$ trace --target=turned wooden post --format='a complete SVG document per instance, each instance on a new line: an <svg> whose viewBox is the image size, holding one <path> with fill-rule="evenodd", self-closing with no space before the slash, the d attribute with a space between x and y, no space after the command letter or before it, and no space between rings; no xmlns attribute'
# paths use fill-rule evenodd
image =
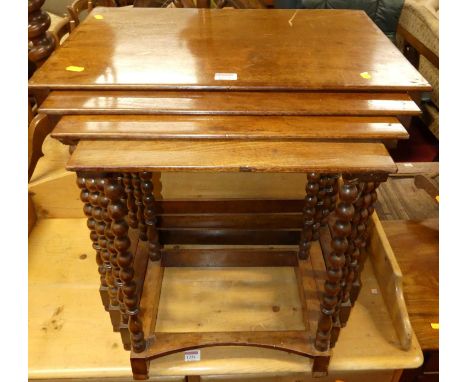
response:
<svg viewBox="0 0 468 382"><path fill-rule="evenodd" d="M90 201L94 207L93 212L93 217L96 221L95 225L98 236L98 243L100 248L101 256L106 273L106 281L108 288L109 299L110 303L108 308L114 332L115 331L119 331L120 315L118 299L118 290L115 281L114 275L115 273L111 261L111 254L112 242L109 246L108 238L106 235L106 229L110 222L107 216L107 206L109 202L108 198L104 194L104 174L96 174L95 176L87 178L86 182L91 191L95 191L91 194Z"/></svg>
<svg viewBox="0 0 468 382"><path fill-rule="evenodd" d="M51 22L50 16L44 11L41 8L45 1L46 0L28 0L28 39L30 43L30 47L28 53L28 58L38 67L48 58L55 48L55 42L51 34L48 32Z"/></svg>
<svg viewBox="0 0 468 382"><path fill-rule="evenodd" d="M333 324L333 314L339 314L339 297L341 290L341 282L343 275L343 268L345 264L345 256L348 246L348 242L347 238L351 232L351 220L354 214L354 208L352 203L357 197L358 191L355 185L345 180L339 191L340 202L335 209L335 220L331 227L332 242L331 243L332 251L326 260L327 268L327 278L324 293L321 299L320 310L320 315L318 323L315 345L318 350L323 351L328 350L330 346L331 332Z"/></svg>
<svg viewBox="0 0 468 382"><path fill-rule="evenodd" d="M134 189L132 183L132 176L128 173L123 173L123 183L125 187L125 192L127 196L128 221L129 226L132 228L138 228L138 223L137 212L138 212L136 203L135 202Z"/></svg>
<svg viewBox="0 0 468 382"><path fill-rule="evenodd" d="M117 178L108 178L105 187L105 195L109 198L108 213L112 220L111 229L114 236L114 247L117 252L117 261L120 268L119 276L122 283L123 299L128 317L128 327L130 335L132 350L137 353L144 351L146 347L142 325L139 315L139 298L137 292L137 286L134 280L133 254L129 251L131 244L128 234L128 225L125 219L127 209L121 200L125 193L124 188Z"/></svg>
<svg viewBox="0 0 468 382"><path fill-rule="evenodd" d="M130 350L130 337L128 329L128 318L124 301L123 292L123 283L120 277L120 268L117 259L117 251L114 244L115 236L112 231L112 220L108 211L109 199L105 194L105 188L110 179L106 178L103 178L99 180L100 189L103 193L101 196L101 205L104 210L103 214L106 225L105 230L105 235L107 239L107 247L109 254L109 258L112 269L112 275L115 287L115 290L112 290L113 295L115 292L115 303L118 303L113 308L115 319L119 321L115 329L120 332L123 344L126 350ZM116 178L119 181L120 176Z"/></svg>
<svg viewBox="0 0 468 382"><path fill-rule="evenodd" d="M357 236L357 228L359 220L359 209L357 208L361 203L362 185L359 184L359 179L356 177L348 174L343 176L343 181L350 185L354 185L356 189L357 194L354 200L349 199L349 202L353 203L353 214L351 218L351 231L348 237L348 246L345 255L345 265L343 269L343 277L341 281L341 288L339 306L339 327L345 327L350 315L352 304L350 298L350 293L357 263L356 257L358 253L355 243L355 240Z"/></svg>
<svg viewBox="0 0 468 382"><path fill-rule="evenodd" d="M310 243L313 239L318 239L313 237L314 231L317 231L320 225L320 223L315 220L316 212L317 196L319 189L320 174L314 172L307 174L308 181L306 185L306 190L305 205L303 209L303 226L299 248L299 252L298 255L300 259L307 259L309 255Z"/></svg>
<svg viewBox="0 0 468 382"><path fill-rule="evenodd" d="M319 199L320 207L318 212L319 214L319 221L321 226L326 226L330 213L334 211L336 207L336 203L338 198L338 179L340 178L339 174L328 174L322 177L320 184ZM318 237L318 231L317 233L317 239Z"/></svg>
<svg viewBox="0 0 468 382"><path fill-rule="evenodd" d="M87 218L87 226L90 231L90 238L92 242L92 246L96 253L95 258L98 265L98 270L100 277L100 286L99 290L102 303L105 309L108 310L109 304L109 299L108 288L106 280L106 270L101 255L100 248L98 242L98 234L96 233L95 226L96 223L93 217L93 211L94 207L90 203L89 199L91 191L89 189L86 185L86 177L82 174L77 174L77 186L81 189L80 198L84 204L83 211Z"/></svg>
<svg viewBox="0 0 468 382"><path fill-rule="evenodd" d="M137 219L139 232L139 236L140 240L147 241L147 228L145 223L144 212L144 206L142 200L141 184L141 180L138 173L131 173L133 190L133 194L135 202L137 214Z"/></svg>
<svg viewBox="0 0 468 382"><path fill-rule="evenodd" d="M158 233L156 225L157 214L156 205L153 193L152 173L148 172L140 172L141 183L142 199L144 207L144 216L147 229L147 235L149 252L149 256L152 261L159 261L161 258L161 250Z"/></svg>
<svg viewBox="0 0 468 382"><path fill-rule="evenodd" d="M356 207L359 211L359 218L357 226L357 230L356 239L353 241L357 251L355 255L357 262L354 266L354 272L352 284L350 292L350 301L353 306L358 296L362 285L360 275L367 256L366 250L370 233L369 217L374 213L374 205L377 200L377 195L376 190L380 183L378 182L363 182L362 187L363 188L361 198L362 199Z"/></svg>

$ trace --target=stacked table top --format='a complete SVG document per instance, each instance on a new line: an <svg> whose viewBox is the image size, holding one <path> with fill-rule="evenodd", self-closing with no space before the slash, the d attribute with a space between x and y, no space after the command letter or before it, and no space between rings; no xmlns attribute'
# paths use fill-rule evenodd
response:
<svg viewBox="0 0 468 382"><path fill-rule="evenodd" d="M430 86L362 11L322 10L239 10L96 8L67 41L35 74L29 83L31 91L48 90L48 96L39 108L40 112L62 116L52 135L69 144L79 143L68 166L70 170L115 169L122 171L155 170L307 172L315 169L324 172L395 172L395 167L381 141L408 138L399 120L401 116L419 114L419 109L408 94L430 90Z"/></svg>

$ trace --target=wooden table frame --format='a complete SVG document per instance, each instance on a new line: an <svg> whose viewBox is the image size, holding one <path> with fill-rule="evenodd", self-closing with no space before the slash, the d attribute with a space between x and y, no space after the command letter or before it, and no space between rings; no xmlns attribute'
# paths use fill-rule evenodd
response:
<svg viewBox="0 0 468 382"><path fill-rule="evenodd" d="M148 379L148 362L152 359L180 351L210 346L236 345L265 347L295 353L313 359L312 374L318 376L326 374L332 349L336 342L341 328L345 326L360 289L359 274L366 256L369 234L369 217L373 212L378 184L386 179L386 175L344 174L340 185L339 174L307 173L306 195L303 211L303 221L298 252L284 250L258 249L205 250L172 248L165 249L161 246L157 226L158 207L154 197L151 172L108 173L78 172L77 183L81 190L81 200L83 201L101 279L100 293L104 307L108 310L115 331L120 331L124 347L132 350L131 363L135 379ZM163 273L166 266L295 266L304 317L305 331L192 333L153 333ZM323 264L309 257L310 243L319 239L322 250ZM316 264L328 276L324 286L317 285L313 275ZM320 308L314 295L321 292ZM173 244L169 235L164 244ZM243 243L240 237L232 239L238 243Z"/></svg>
<svg viewBox="0 0 468 382"><path fill-rule="evenodd" d="M369 220L377 196L375 190L396 167L381 141L408 138L400 120L421 112L408 94L430 90L429 85L363 12L343 10L327 11L289 10L230 10L99 8L100 18L94 10L67 42L66 49L60 49L30 78L30 91L48 93L38 112L58 118L56 137L75 148L66 169L76 172L101 280L100 291L103 305L109 312L113 328L121 333L124 346L130 349L134 378L147 379L149 360L168 354L197 347L225 345L260 346L296 353L314 360L311 372L316 375L326 374L332 350L341 328L345 326L360 289L360 276L369 240ZM154 292L159 293L165 266L232 266L294 265L304 314L304 330L292 332L153 333L158 306ZM307 174L305 201L292 210L301 217L281 215L281 209L291 207L263 201L233 201L217 207L219 216L210 213L209 204L197 201L178 205L180 213L168 217L166 201L159 201L160 182L154 174L167 171L296 173ZM186 244L250 246L244 249L188 248ZM320 241L322 256L310 256L311 241ZM293 250L258 248L262 246L296 246ZM317 271L325 282L317 282ZM316 49L321 54L307 54Z"/></svg>

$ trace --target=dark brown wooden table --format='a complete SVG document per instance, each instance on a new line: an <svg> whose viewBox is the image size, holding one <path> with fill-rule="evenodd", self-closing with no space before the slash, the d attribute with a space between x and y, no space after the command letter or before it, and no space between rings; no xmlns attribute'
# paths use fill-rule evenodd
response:
<svg viewBox="0 0 468 382"><path fill-rule="evenodd" d="M100 291L103 305L109 312L114 330L121 333L124 346L130 350L134 378L147 379L149 360L175 352L199 347L229 345L258 346L296 353L313 359L312 372L317 376L326 373L332 349L347 321L360 290L360 271L365 261L377 186L397 169L382 142L408 137L399 119L420 113L409 94L430 90L430 86L362 11L156 9L100 8L93 11L64 44L32 77L29 90L44 94L38 111L59 121L52 135L75 149L66 168L76 172L101 279ZM304 315L304 330L276 332L154 333L160 287L165 266L295 266ZM282 201L175 201L175 214L160 197L159 173L163 171L222 172L298 172L307 174L305 200L289 204ZM321 243L317 253L310 253L313 240ZM295 213L295 219L284 220L284 212ZM221 244L232 247L222 249L204 246ZM324 284L317 282L319 275L326 275ZM411 344L402 340L403 349Z"/></svg>

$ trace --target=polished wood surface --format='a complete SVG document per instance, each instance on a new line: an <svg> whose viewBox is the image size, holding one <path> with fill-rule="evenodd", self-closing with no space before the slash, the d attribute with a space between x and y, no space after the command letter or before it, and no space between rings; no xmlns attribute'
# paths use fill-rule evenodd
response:
<svg viewBox="0 0 468 382"><path fill-rule="evenodd" d="M166 246L162 254L162 261L161 263L163 267L241 267L245 266L254 267L266 266L270 267L275 266L297 266L297 250L294 245L289 249L274 249L270 247L250 249L234 247L235 248L217 247L219 248L207 247L195 248L175 246L174 247Z"/></svg>
<svg viewBox="0 0 468 382"><path fill-rule="evenodd" d="M177 139L207 139L266 140L285 139L302 140L333 139L407 139L409 135L405 129L395 117L315 117L293 116L268 116L264 117L254 116L172 116L163 115L157 116L87 115L62 116L51 137L64 141L69 140L76 141L84 139L99 139L106 140L111 139L134 140Z"/></svg>
<svg viewBox="0 0 468 382"><path fill-rule="evenodd" d="M38 68L49 57L54 50L55 46L53 37L51 35L48 31L51 23L51 19L47 12L43 11L41 8L46 0L28 0L28 40L31 46L28 50L28 59L34 63Z"/></svg>
<svg viewBox="0 0 468 382"><path fill-rule="evenodd" d="M158 92L94 91L53 91L39 107L39 111L48 114L186 114L267 115L408 115L415 115L420 114L420 110L416 103L405 93L340 93L268 92L194 92L162 91Z"/></svg>
<svg viewBox="0 0 468 382"><path fill-rule="evenodd" d="M430 91L430 85L362 11L342 10L241 10L232 9L214 10L207 9L105 8L100 7L94 9L89 17L81 23L79 31L67 41L63 49L53 56L30 80L30 88L74 89L85 88L102 89L106 88L135 89L255 89L350 90L383 91L409 90ZM237 80L215 80L215 73L237 73ZM66 70L70 65L84 68L79 72ZM102 19L93 18L94 14L101 14Z"/></svg>
<svg viewBox="0 0 468 382"><path fill-rule="evenodd" d="M388 173L396 173L396 166L382 143L305 142L275 142L253 141L240 142L220 141L185 141L83 141L79 143L67 165L67 170L78 171L90 170L95 171L107 170L118 171L195 171L238 172L307 172L312 170L322 172L336 172L347 171L357 173L379 172Z"/></svg>

